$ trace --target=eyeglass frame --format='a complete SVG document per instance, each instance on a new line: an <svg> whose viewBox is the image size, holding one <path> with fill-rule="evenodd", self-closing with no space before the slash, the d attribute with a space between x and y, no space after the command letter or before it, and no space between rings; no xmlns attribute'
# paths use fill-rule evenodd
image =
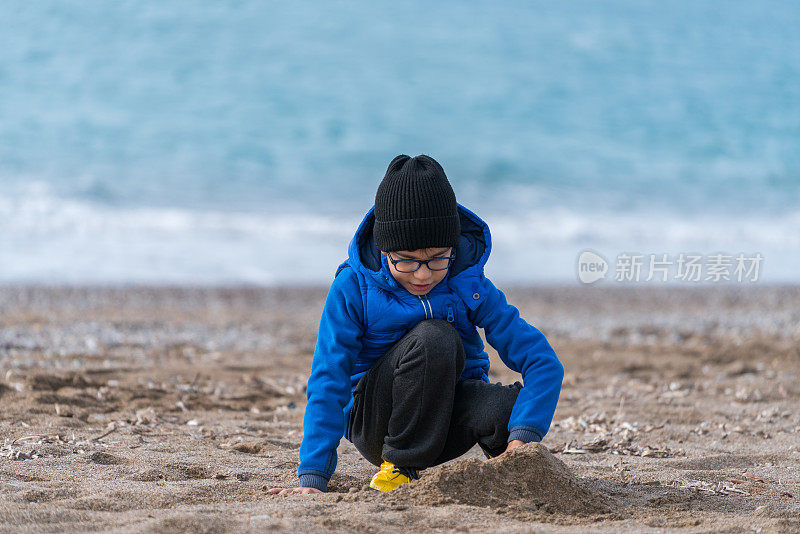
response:
<svg viewBox="0 0 800 534"><path fill-rule="evenodd" d="M456 256L456 252L454 248L449 256L445 256L427 259L428 260L408 259L400 259L396 260L391 257L389 252L386 253L387 258L399 272L406 274L415 272L421 268L423 264L432 272L439 272L448 270ZM399 262L415 262L418 264L416 269L409 271L402 271L396 267ZM434 269L430 267L429 262L446 259L447 259L448 263L447 267L440 269Z"/></svg>

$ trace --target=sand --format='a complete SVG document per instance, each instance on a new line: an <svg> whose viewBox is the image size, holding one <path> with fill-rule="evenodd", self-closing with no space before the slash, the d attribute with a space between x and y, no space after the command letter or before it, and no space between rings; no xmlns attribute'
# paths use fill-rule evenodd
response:
<svg viewBox="0 0 800 534"><path fill-rule="evenodd" d="M504 509L508 507L571 516L589 516L611 513L620 508L614 499L583 484L568 467L540 443L530 443L488 461L473 458L456 462L438 469L432 470L415 483L399 488L395 496L416 504L438 505L455 503Z"/></svg>
<svg viewBox="0 0 800 534"><path fill-rule="evenodd" d="M384 531L395 527L410 531L609 532L800 532L800 287L717 286L685 288L621 288L553 287L505 289L510 302L547 335L566 367L564 386L552 429L542 444L530 444L487 462L476 447L461 459L424 471L421 479L392 493L377 493L366 486L375 469L346 441L340 445L339 467L326 494L277 496L265 492L271 487L295 484L305 389L325 288L84 288L4 287L0 295L0 532L71 532ZM492 380L508 383L518 379L493 355Z"/></svg>

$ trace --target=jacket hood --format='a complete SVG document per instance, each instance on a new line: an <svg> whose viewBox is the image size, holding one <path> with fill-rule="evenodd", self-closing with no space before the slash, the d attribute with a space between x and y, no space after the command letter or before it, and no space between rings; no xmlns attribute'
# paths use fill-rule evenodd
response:
<svg viewBox="0 0 800 534"><path fill-rule="evenodd" d="M479 217L461 204L457 204L460 219L461 235L456 251L456 257L445 280L449 285L451 279L481 276L491 250L491 239L488 225ZM391 291L405 290L394 278L390 272L386 258L375 245L373 234L374 205L365 215L349 245L348 258L339 268L338 272L347 264L378 286Z"/></svg>

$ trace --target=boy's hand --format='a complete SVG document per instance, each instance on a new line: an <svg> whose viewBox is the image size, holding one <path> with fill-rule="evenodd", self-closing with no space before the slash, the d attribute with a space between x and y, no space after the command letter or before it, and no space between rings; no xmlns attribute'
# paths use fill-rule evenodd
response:
<svg viewBox="0 0 800 534"><path fill-rule="evenodd" d="M507 449L503 452L507 452L525 444L526 443L520 440L511 440L507 445Z"/></svg>
<svg viewBox="0 0 800 534"><path fill-rule="evenodd" d="M305 487L283 488L276 487L268 490L268 493L273 494L295 493L300 494L309 494L324 493L318 489L310 487Z"/></svg>
<svg viewBox="0 0 800 534"><path fill-rule="evenodd" d="M514 449L520 446L525 444L526 443L520 440L513 440L509 442L508 441L507 448L501 454L493 458L494 459L501 457L509 451Z"/></svg>

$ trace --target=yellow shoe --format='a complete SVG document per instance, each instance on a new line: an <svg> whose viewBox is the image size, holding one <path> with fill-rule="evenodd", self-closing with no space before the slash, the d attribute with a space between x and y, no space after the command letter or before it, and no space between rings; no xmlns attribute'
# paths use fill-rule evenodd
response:
<svg viewBox="0 0 800 534"><path fill-rule="evenodd" d="M379 472L374 475L370 483L370 487L380 491L390 491L403 484L410 482L410 478L402 473L394 464L384 461ZM418 474L415 470L412 474Z"/></svg>

